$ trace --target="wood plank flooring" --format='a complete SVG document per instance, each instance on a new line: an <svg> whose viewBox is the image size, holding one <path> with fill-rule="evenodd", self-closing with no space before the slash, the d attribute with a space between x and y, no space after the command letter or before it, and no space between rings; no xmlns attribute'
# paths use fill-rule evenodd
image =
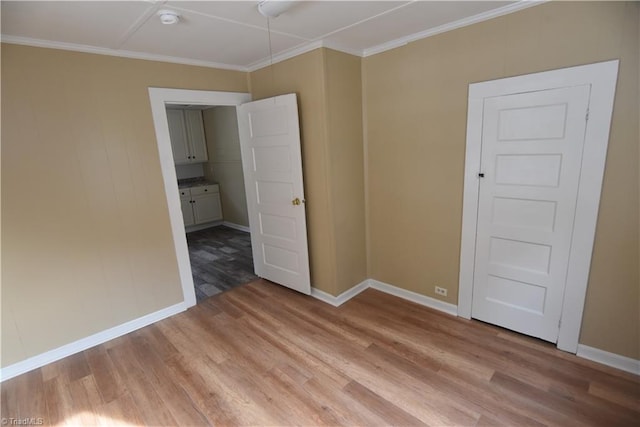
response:
<svg viewBox="0 0 640 427"><path fill-rule="evenodd" d="M45 424L95 425L304 425L359 426L414 425L489 426L638 426L640 422L640 378L556 350L554 346L485 324L452 317L371 289L336 308L260 279L208 299L188 311L1 384L2 418L42 418Z"/></svg>

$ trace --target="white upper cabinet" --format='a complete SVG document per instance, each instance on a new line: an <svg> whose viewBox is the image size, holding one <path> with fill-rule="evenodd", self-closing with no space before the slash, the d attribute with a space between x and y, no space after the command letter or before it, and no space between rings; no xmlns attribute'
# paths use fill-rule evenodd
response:
<svg viewBox="0 0 640 427"><path fill-rule="evenodd" d="M191 155L191 162L206 162L208 159L207 152L207 148L203 123L202 112L199 110L184 110L185 120L188 138L190 143Z"/></svg>
<svg viewBox="0 0 640 427"><path fill-rule="evenodd" d="M183 110L168 109L167 114L169 129L174 161L175 164L180 164L189 163L190 159L190 154L184 117Z"/></svg>
<svg viewBox="0 0 640 427"><path fill-rule="evenodd" d="M170 136L174 159L175 164L201 163L208 161L207 150L201 110L167 109L167 113Z"/></svg>

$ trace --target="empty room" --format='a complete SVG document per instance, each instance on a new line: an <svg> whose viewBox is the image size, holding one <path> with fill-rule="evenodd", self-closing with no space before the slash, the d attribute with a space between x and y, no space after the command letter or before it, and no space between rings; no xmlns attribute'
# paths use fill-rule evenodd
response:
<svg viewBox="0 0 640 427"><path fill-rule="evenodd" d="M456 426L637 426L640 419L640 3L633 1L5 1L1 1L1 278L0 421L3 425Z"/></svg>

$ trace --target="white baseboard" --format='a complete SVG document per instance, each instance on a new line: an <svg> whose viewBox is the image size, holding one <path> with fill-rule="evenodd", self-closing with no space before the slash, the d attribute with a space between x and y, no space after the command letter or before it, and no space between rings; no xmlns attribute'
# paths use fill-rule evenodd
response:
<svg viewBox="0 0 640 427"><path fill-rule="evenodd" d="M332 295L316 288L311 288L311 296L335 307L339 306L346 302L369 287L369 280L367 279L355 286L337 296Z"/></svg>
<svg viewBox="0 0 640 427"><path fill-rule="evenodd" d="M220 221L214 221L212 222L195 225L187 226L185 228L185 233L190 233L195 231L199 231L205 229L215 227L221 225L223 225L223 221L219 220Z"/></svg>
<svg viewBox="0 0 640 427"><path fill-rule="evenodd" d="M457 316L457 305L448 303L420 294L410 291L385 283L370 278L370 287L372 288L424 306L455 316Z"/></svg>
<svg viewBox="0 0 640 427"><path fill-rule="evenodd" d="M188 306L183 302L174 305L65 345L0 369L0 382L10 379L22 374L116 338L186 310ZM458 306L444 302L372 279L367 279L338 296L334 296L315 288L311 288L311 296L324 302L336 307L341 305L365 290L371 288L456 316ZM578 347L577 356L628 372L640 376L640 360L634 359L608 352L581 344Z"/></svg>
<svg viewBox="0 0 640 427"><path fill-rule="evenodd" d="M640 375L640 360L635 359L608 352L581 344L578 344L577 356L625 371L636 375Z"/></svg>
<svg viewBox="0 0 640 427"><path fill-rule="evenodd" d="M336 297L313 287L311 291L311 296L336 307L339 306L363 291L369 288L375 289L413 302L457 317L457 306L452 304L437 300L433 298L410 291L385 283L372 279L368 279L348 290Z"/></svg>
<svg viewBox="0 0 640 427"><path fill-rule="evenodd" d="M372 279L368 279L337 296L332 295L313 287L311 291L311 296L324 302L336 307L341 305L365 290L371 288L384 292L457 317L457 305L448 303L385 283ZM640 375L640 360L638 360L604 351L599 349L580 344L578 346L577 356L593 361L637 375Z"/></svg>
<svg viewBox="0 0 640 427"><path fill-rule="evenodd" d="M246 226L241 225L225 221L223 221L222 224L224 226L241 231L245 232L250 233L250 228Z"/></svg>
<svg viewBox="0 0 640 427"><path fill-rule="evenodd" d="M0 382L4 381L74 354L116 338L186 310L189 306L182 302L160 310L89 336L76 341L0 369Z"/></svg>

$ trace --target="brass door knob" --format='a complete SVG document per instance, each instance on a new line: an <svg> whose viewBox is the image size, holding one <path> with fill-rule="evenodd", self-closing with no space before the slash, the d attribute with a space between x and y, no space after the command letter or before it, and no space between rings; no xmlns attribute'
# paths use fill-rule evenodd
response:
<svg viewBox="0 0 640 427"><path fill-rule="evenodd" d="M294 198L296 199L292 200L292 204L296 206L301 205L301 203L305 203L306 201L304 199Z"/></svg>

